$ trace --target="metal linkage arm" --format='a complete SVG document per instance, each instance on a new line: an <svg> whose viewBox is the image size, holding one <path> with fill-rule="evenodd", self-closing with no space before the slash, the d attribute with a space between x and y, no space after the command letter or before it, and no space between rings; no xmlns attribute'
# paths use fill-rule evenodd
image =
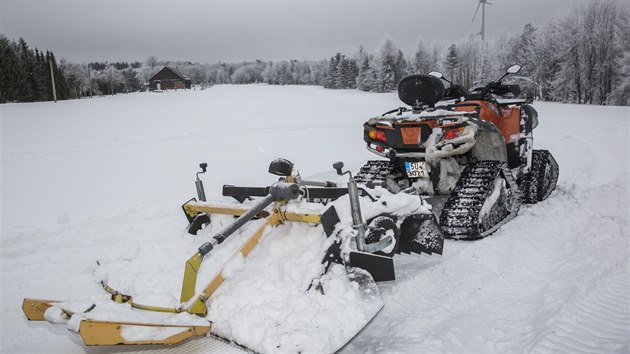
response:
<svg viewBox="0 0 630 354"><path fill-rule="evenodd" d="M223 196L229 197L233 197L238 200L242 201L249 197L263 197L268 195L270 187L249 187L229 185L223 185ZM336 187L311 187L309 186L300 188L304 191L304 197L308 199L336 199L348 194L348 188ZM368 196L373 201L377 200L372 196L363 188L358 188L358 192L360 196ZM324 184L329 182L320 182Z"/></svg>
<svg viewBox="0 0 630 354"><path fill-rule="evenodd" d="M254 217L272 203L274 202L273 196L270 194L261 200L245 213L240 216L225 228L215 235L212 240L203 244L198 250L200 255L204 256L210 252L216 245L220 244L237 230L242 227Z"/></svg>
<svg viewBox="0 0 630 354"><path fill-rule="evenodd" d="M199 255L204 256L207 254L217 245L222 243L227 238L261 212L275 201L295 199L299 196L299 189L298 185L284 182L279 182L272 185L269 189L269 194L257 203L250 209L239 217L224 229L215 235L212 240L203 244L199 249Z"/></svg>
<svg viewBox="0 0 630 354"><path fill-rule="evenodd" d="M275 201L296 199L300 195L299 186L295 184L283 182L277 182L269 188L269 194L220 232L209 242L204 243L198 250L187 262L185 268L180 301L183 303L188 302L195 294L197 275L201 265L204 256L211 252L214 247L219 244ZM220 285L223 280L220 275L207 286L208 292L204 291L192 304L188 312L195 314L205 315L206 311L205 304L207 297ZM250 240L253 239L253 248L261 236L265 226L271 222L270 218L274 218L278 216L275 212L267 217L267 223L262 226Z"/></svg>

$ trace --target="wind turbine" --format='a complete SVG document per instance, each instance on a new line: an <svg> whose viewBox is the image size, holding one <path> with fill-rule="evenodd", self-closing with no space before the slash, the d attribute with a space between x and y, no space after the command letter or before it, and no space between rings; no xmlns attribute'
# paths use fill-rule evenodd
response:
<svg viewBox="0 0 630 354"><path fill-rule="evenodd" d="M480 7L482 7L482 23L481 30L479 34L481 35L482 41L485 39L485 5L493 5L487 1L489 0L479 0L479 3L475 13L472 20L473 23L475 19L477 14Z"/></svg>

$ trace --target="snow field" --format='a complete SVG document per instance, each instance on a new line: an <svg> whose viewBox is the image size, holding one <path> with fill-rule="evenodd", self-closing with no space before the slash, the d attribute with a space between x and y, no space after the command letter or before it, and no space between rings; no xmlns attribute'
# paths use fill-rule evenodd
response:
<svg viewBox="0 0 630 354"><path fill-rule="evenodd" d="M194 194L193 180L199 161L209 162L209 173L203 176L208 197L218 198L221 184L260 186L276 180L266 172L269 161L280 156L292 160L305 178L345 181L336 177L330 165L340 159L355 173L365 160L375 158L365 151L360 126L368 118L400 105L395 95L304 87L251 86L217 86L201 91L125 95L77 101L0 106L2 117L2 352L119 352L121 348L86 348L61 325L27 322L20 310L22 298L78 299L104 293L96 280L110 280L118 290L134 292L135 301L170 303L178 299L184 262L202 242L183 232L186 223L179 206ZM628 128L630 112L626 107L605 107L536 103L541 125L534 131L534 147L549 149L560 165L559 187L545 202L521 208L520 214L491 237L476 242L446 241L443 256L396 256L397 281L378 286L386 306L369 326L344 349L349 352L397 351L402 352L627 352L630 347L630 290L628 282ZM163 353L239 350L210 339L198 339L170 348L150 349ZM263 239L267 248L288 234L279 229ZM290 285L299 288L302 280L287 269L287 278L296 282L276 288L284 294ZM218 259L232 254L229 245L212 256ZM283 345L292 346L301 338L287 337ZM204 261L202 272L211 272L212 262ZM256 333L239 335L264 342ZM128 278L114 279L107 274L127 274ZM96 260L101 260L107 272L100 272ZM307 250L315 239L303 238ZM279 255L291 251L279 244ZM319 314L321 323L335 322ZM226 307L235 298L225 295ZM135 346L124 351L149 349ZM150 291L161 286L160 295Z"/></svg>

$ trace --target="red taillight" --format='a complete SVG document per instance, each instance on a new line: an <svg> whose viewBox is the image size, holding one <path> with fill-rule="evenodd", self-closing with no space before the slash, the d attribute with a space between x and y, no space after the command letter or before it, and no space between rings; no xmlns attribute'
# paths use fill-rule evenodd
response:
<svg viewBox="0 0 630 354"><path fill-rule="evenodd" d="M384 152L385 150L386 149L381 146L377 145L376 144L375 149L376 151L380 152Z"/></svg>
<svg viewBox="0 0 630 354"><path fill-rule="evenodd" d="M372 130L371 129L368 133L368 137L369 135L370 139L377 140L385 142L387 142L387 138L384 131Z"/></svg>
<svg viewBox="0 0 630 354"><path fill-rule="evenodd" d="M444 131L443 135L442 136L442 140L444 140L453 139L461 136L463 131L464 131L464 127L460 127L456 128L452 128Z"/></svg>

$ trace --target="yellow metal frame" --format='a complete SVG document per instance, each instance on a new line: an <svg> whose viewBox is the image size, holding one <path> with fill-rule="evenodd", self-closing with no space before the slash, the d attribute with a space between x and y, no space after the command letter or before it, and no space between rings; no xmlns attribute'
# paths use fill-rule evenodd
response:
<svg viewBox="0 0 630 354"><path fill-rule="evenodd" d="M266 221L246 242L237 252L242 254L244 258L257 246L267 226L274 227L287 221L298 222L303 222L317 224L321 223L321 216L317 214L305 214L285 211L279 208L273 208L271 213L266 217ZM188 303L195 296L197 275L203 258L198 252L190 257L186 264L183 280L181 297L180 298L181 303ZM205 303L219 287L223 282L223 278L221 274L222 269L208 284L204 289L190 304L186 311L190 313L205 316L207 312L207 308ZM212 206L203 205L194 203L188 206L188 210L192 212L204 212L215 213L216 210L222 213L227 209L221 207L216 208ZM232 208L236 215L242 215L247 209Z"/></svg>
<svg viewBox="0 0 630 354"><path fill-rule="evenodd" d="M163 312L174 313L178 313L182 312L182 308L171 308L140 304L133 301L133 297L121 293L105 284L102 284L105 291L112 295L111 299L115 302L120 303L124 303L128 304L133 308L150 311Z"/></svg>
<svg viewBox="0 0 630 354"><path fill-rule="evenodd" d="M85 319L80 322L79 332L86 345L150 344L175 344L195 336L205 335L210 330L210 325L185 325L162 323L146 323L114 322ZM156 312L175 313L186 312L204 317L207 312L206 302L223 283L222 268L195 298L197 277L203 258L198 251L187 260L185 267L180 300L183 306L179 308L168 308L135 303L132 297L121 293L103 283L103 289L112 295L112 300L119 303L125 303L136 309ZM235 254L241 253L245 258L258 245L265 231L268 226L274 227L287 221L321 224L321 215L290 212L275 206L270 212L264 211L258 214L255 218L266 218L265 222L253 233ZM232 215L239 216L246 213L249 209L230 206L212 205L191 200L182 207L189 216L194 217L200 213ZM174 333L166 338L142 340L131 340L125 339L123 333L125 329L132 327L158 327L167 328ZM44 313L49 308L60 301L24 298L22 309L28 320L40 321L45 319ZM60 309L70 318L74 313L65 309ZM287 204L279 202L277 206Z"/></svg>
<svg viewBox="0 0 630 354"><path fill-rule="evenodd" d="M41 321L45 320L44 314L48 308L55 305L58 301L51 300L37 299L25 298L23 300L22 309L28 320L35 321ZM71 312L64 311L68 317L71 317L73 313Z"/></svg>
<svg viewBox="0 0 630 354"><path fill-rule="evenodd" d="M181 342L194 336L200 336L208 333L210 326L188 325L172 325L136 323L122 322L115 322L88 320L82 320L79 326L79 333L85 344L89 346L98 345L118 345L122 344L129 345L158 344L175 344ZM175 333L164 338L157 338L142 340L132 340L125 338L124 333L126 329L138 328L149 329L158 327L162 328L167 327Z"/></svg>
<svg viewBox="0 0 630 354"><path fill-rule="evenodd" d="M212 205L205 203L201 203L195 200L196 199L191 199L182 206L185 213L189 216L193 218L200 213L217 214L239 216L243 214L249 210L241 207L220 205ZM269 216L269 212L264 211L260 213L254 218L263 218Z"/></svg>

